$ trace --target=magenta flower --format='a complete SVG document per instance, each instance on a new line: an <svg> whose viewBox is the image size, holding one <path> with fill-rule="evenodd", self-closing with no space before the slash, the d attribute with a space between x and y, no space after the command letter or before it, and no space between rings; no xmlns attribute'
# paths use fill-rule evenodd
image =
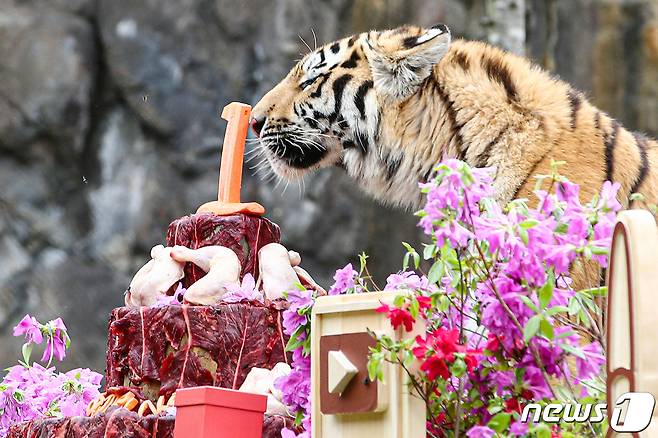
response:
<svg viewBox="0 0 658 438"><path fill-rule="evenodd" d="M520 421L516 421L511 425L509 430L512 435L516 437L518 437L525 436L528 432L528 423L525 423Z"/></svg>
<svg viewBox="0 0 658 438"><path fill-rule="evenodd" d="M187 289L182 286L182 283L179 282L177 288L172 296L159 294L156 298L156 302L151 307L162 307L170 305L182 305L184 295Z"/></svg>
<svg viewBox="0 0 658 438"><path fill-rule="evenodd" d="M552 394L548 385L542 374L541 370L534 364L528 364L525 369L523 378L526 388L530 390L535 400L541 400L547 398L551 398Z"/></svg>
<svg viewBox="0 0 658 438"><path fill-rule="evenodd" d="M566 202L570 206L575 206L580 209L579 194L579 187L578 185L568 181L562 181L557 184L556 194L559 201Z"/></svg>
<svg viewBox="0 0 658 438"><path fill-rule="evenodd" d="M55 357L60 361L64 359L69 341L66 327L61 318L57 318L57 319L50 321L45 325L45 329L47 338L46 345L41 361L43 362L48 361L48 365L52 362L52 358Z"/></svg>
<svg viewBox="0 0 658 438"><path fill-rule="evenodd" d="M465 433L468 438L492 438L495 434L494 430L486 426L474 426Z"/></svg>
<svg viewBox="0 0 658 438"><path fill-rule="evenodd" d="M222 301L229 303L235 303L243 301L255 301L263 303L264 301L264 295L256 287L254 277L248 272L243 278L241 285L227 285L227 293L222 296Z"/></svg>
<svg viewBox="0 0 658 438"><path fill-rule="evenodd" d="M602 366L606 361L605 357L602 353L602 348L596 341L585 346L581 349L585 356L585 359L576 356L576 361L577 375L579 379L588 379L598 375Z"/></svg>
<svg viewBox="0 0 658 438"><path fill-rule="evenodd" d="M410 290L417 290L425 292L432 292L436 291L436 285L430 284L426 276L420 276L412 271L402 271L404 272L389 275L386 281L386 285L383 290L401 290L405 289Z"/></svg>
<svg viewBox="0 0 658 438"><path fill-rule="evenodd" d="M616 198L619 185L606 183L595 201L585 205L580 202L578 185L560 179L552 182L550 191L536 191L537 205L532 207L527 200L517 200L503 206L495 201L491 169L473 169L459 160L448 160L436 165L431 180L419 185L426 198L426 204L420 212L418 225L431 239L440 254L429 257L441 261L440 279L433 283L411 271L399 272L388 277L385 290L412 291L414 298L404 297L405 303L392 321L394 326L411 320L405 312L414 312L414 319L423 319L429 331L442 330L459 333L459 344L482 352L475 364L460 352L453 352L454 367L433 367L434 373L446 384L437 386L433 396L441 401L429 408L447 405L449 410L456 398L464 406L462 424L468 438L492 438L497 432L486 426L493 416L485 407L504 401L506 412L518 412L524 402L551 400L554 396L550 385L557 380L576 383L576 391L586 388L582 380L598 376L604 359L599 343L587 344L583 335L557 323L573 304L574 291L569 271L576 258L593 259L605 266L616 213L620 206ZM293 373L278 382L288 405L301 417L304 429L310 430L310 403L308 397L310 362L308 355L309 317L314 298L310 293L296 292L289 295L290 306L283 318L285 333L294 333ZM336 272L330 294L365 291L368 278L360 278L350 263ZM437 436L453 427L443 412L427 422ZM517 422L516 413L510 426L500 436L521 436L528 433L528 425ZM567 360L576 356L572 349L581 349L586 359L576 358L575 377ZM417 337L411 347L399 344L393 347L422 353ZM296 436L287 429L282 435L287 438ZM379 339L383 350L388 341ZM515 399L516 407L506 403ZM423 379L433 380L426 372ZM458 399L454 393L463 389ZM538 320L538 311L545 315ZM546 322L554 327L547 330Z"/></svg>
<svg viewBox="0 0 658 438"><path fill-rule="evenodd" d="M605 211L611 211L615 212L620 211L622 207L617 198L617 194L620 188L620 183L612 183L609 181L605 181L602 187L600 194L600 200L596 207Z"/></svg>
<svg viewBox="0 0 658 438"><path fill-rule="evenodd" d="M345 267L337 270L333 278L334 279L334 283L328 292L329 295L335 295L345 293L351 289L355 288L355 281L358 275L358 272L354 270L352 264L348 263Z"/></svg>
<svg viewBox="0 0 658 438"><path fill-rule="evenodd" d="M80 369L72 370L64 374L56 372L54 368L46 368L36 363L29 367L18 365L8 369L8 373L0 385L0 412L5 411L0 417L0 437L5 435L11 424L44 416L59 415L84 415L85 409L89 402L98 396L102 375L87 369ZM3 386L8 390L2 391Z"/></svg>
<svg viewBox="0 0 658 438"><path fill-rule="evenodd" d="M41 330L41 324L33 317L29 315L25 315L18 325L15 326L13 330L13 336L19 336L24 335L27 343L39 344L43 341L43 336Z"/></svg>

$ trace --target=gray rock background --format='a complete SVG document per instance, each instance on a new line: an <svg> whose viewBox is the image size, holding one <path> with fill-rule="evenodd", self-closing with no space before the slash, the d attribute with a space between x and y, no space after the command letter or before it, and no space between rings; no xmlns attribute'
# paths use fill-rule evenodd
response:
<svg viewBox="0 0 658 438"><path fill-rule="evenodd" d="M219 148L225 127L217 112L231 100L253 103L286 73L305 48L298 35L313 45L313 30L319 43L373 28L384 28L406 23L447 23L456 35L493 41L513 50L524 50L529 56L585 91L597 105L633 128L658 136L658 0L215 0L0 0L0 367L10 366L19 356L20 341L11 337L11 329L26 312L46 321L60 314L67 323L74 342L64 368L84 365L103 371L108 310L122 303L122 293L134 272L146 261L150 247L163 241L167 224L216 196ZM305 267L325 284L330 284L333 271L365 250L370 255L371 269L379 280L399 268L403 251L399 241L420 242L411 213L385 209L365 198L338 171L324 171L307 180L305 190L276 188L247 171L243 198L261 201L269 210L269 217L281 225L286 245L301 252Z"/></svg>

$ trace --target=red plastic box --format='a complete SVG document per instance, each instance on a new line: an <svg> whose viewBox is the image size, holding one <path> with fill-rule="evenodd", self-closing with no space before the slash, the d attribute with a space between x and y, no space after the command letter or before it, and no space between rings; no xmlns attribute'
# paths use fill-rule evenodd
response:
<svg viewBox="0 0 658 438"><path fill-rule="evenodd" d="M262 434L263 420L267 404L267 396L209 386L195 387L176 390L175 405L177 409L175 423L174 438L260 438Z"/></svg>

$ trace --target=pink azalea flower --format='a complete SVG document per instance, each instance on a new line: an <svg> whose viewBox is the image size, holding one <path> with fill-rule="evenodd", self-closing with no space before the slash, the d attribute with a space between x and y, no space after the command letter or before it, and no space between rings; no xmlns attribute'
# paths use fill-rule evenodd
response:
<svg viewBox="0 0 658 438"><path fill-rule="evenodd" d="M474 426L465 433L468 438L492 438L495 434L494 430L486 426Z"/></svg>
<svg viewBox="0 0 658 438"><path fill-rule="evenodd" d="M39 344L43 341L43 336L41 330L41 324L33 317L29 315L25 315L18 325L15 326L13 330L13 335L18 336L25 335L26 342L29 343Z"/></svg>
<svg viewBox="0 0 658 438"><path fill-rule="evenodd" d="M518 437L525 436L528 432L528 423L525 423L520 421L516 421L511 425L509 430L512 435L516 437Z"/></svg>
<svg viewBox="0 0 658 438"><path fill-rule="evenodd" d="M617 198L617 194L620 188L620 183L612 183L609 181L605 181L602 187L600 194L600 199L597 208L601 208L615 212L620 211L622 207Z"/></svg>
<svg viewBox="0 0 658 438"><path fill-rule="evenodd" d="M418 290L426 292L432 292L436 290L436 287L432 284L430 284L426 276L420 276L412 271L405 271L398 273L389 275L386 281L386 285L383 290Z"/></svg>
<svg viewBox="0 0 658 438"><path fill-rule="evenodd" d="M47 341L45 350L41 359L42 362L48 361L49 364L54 356L56 358L60 361L63 360L66 354L66 350L69 340L66 327L60 317L47 323L45 326L47 333Z"/></svg>
<svg viewBox="0 0 658 438"><path fill-rule="evenodd" d="M585 356L585 359L576 356L576 361L577 375L579 379L588 379L598 375L602 366L606 361L605 357L602 353L602 348L596 341L585 346L581 349Z"/></svg>
<svg viewBox="0 0 658 438"><path fill-rule="evenodd" d="M161 307L171 305L181 305L183 301L184 294L186 290L179 281L177 288L172 296L166 295L158 295L156 298L156 302L152 305L155 307Z"/></svg>
<svg viewBox="0 0 658 438"><path fill-rule="evenodd" d="M251 301L264 302L264 295L256 287L254 277L248 272L243 278L241 285L231 285L227 286L227 293L222 296L222 301L229 303L236 303L242 301Z"/></svg>
<svg viewBox="0 0 658 438"><path fill-rule="evenodd" d="M566 202L570 205L580 205L579 198L579 185L566 181L558 182L556 190L557 198L560 201Z"/></svg>
<svg viewBox="0 0 658 438"><path fill-rule="evenodd" d="M334 283L328 292L329 295L335 295L344 293L349 290L355 288L355 280L358 275L358 272L354 270L352 264L348 263L345 267L337 270L333 278L334 279Z"/></svg>

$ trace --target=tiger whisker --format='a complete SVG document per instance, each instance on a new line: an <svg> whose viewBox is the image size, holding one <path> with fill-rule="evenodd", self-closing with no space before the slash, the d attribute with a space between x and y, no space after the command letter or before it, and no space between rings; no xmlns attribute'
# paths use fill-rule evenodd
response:
<svg viewBox="0 0 658 438"><path fill-rule="evenodd" d="M315 32L313 28L311 27L310 29L313 35L315 51L317 48L317 37Z"/></svg>
<svg viewBox="0 0 658 438"><path fill-rule="evenodd" d="M299 39L301 40L304 45L308 48L310 54L313 50L306 42L300 34L298 34ZM300 55L302 55L301 52Z"/></svg>

